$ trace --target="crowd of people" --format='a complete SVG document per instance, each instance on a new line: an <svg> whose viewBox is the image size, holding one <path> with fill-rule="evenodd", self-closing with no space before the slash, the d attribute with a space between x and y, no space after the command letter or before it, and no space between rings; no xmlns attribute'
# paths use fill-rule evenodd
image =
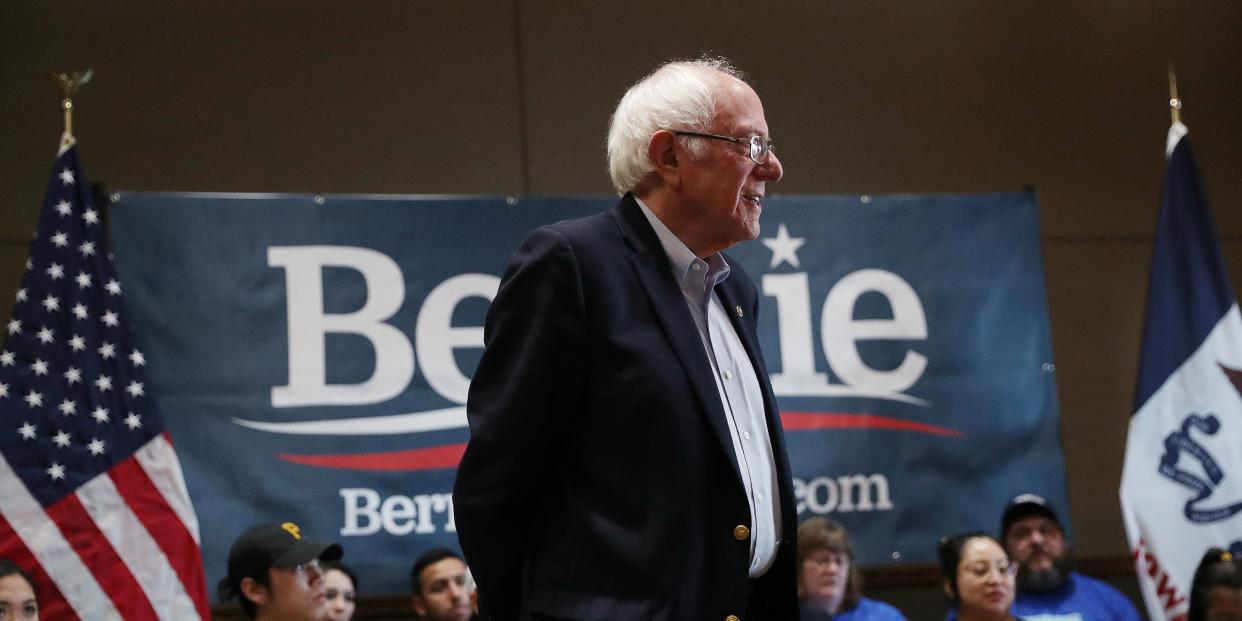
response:
<svg viewBox="0 0 1242 621"><path fill-rule="evenodd" d="M942 589L947 599L946 621L1012 621L1016 620L1137 621L1142 618L1126 596L1101 581L1076 573L1059 516L1043 497L1023 493L1005 505L998 538L977 529L940 539L937 548ZM357 574L344 562L342 545L310 538L293 522L260 524L247 530L233 543L228 556L228 573L217 585L222 601L236 601L247 618L259 621L351 621L355 616L360 583ZM831 518L813 517L801 523L797 532L798 595L801 621L904 621L906 616L893 605L863 596L863 581L847 529ZM452 549L434 548L417 557L410 572L410 612L423 621L471 621L478 618L477 592L464 558ZM1188 621L1242 621L1242 560L1216 547L1205 554L1195 573L1189 601ZM37 590L32 575L14 563L0 557L0 620L33 621L39 618Z"/></svg>

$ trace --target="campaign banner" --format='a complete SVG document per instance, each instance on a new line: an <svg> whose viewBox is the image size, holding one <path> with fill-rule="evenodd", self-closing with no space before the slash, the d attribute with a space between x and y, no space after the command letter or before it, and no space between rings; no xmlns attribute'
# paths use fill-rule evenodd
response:
<svg viewBox="0 0 1242 621"><path fill-rule="evenodd" d="M341 541L368 594L409 592L408 570L420 552L435 546L457 547L451 493L455 467L468 439L465 406L469 383L482 351L484 317L509 255L529 232L543 224L612 209L616 198L555 198L173 194L122 191L110 208L115 260L153 383L202 525L202 549L210 584L222 577L229 544L244 528L261 521L296 521L310 536ZM760 339L780 407L793 469L799 518L828 514L851 530L862 566L933 562L937 538L972 528L996 531L1004 501L1020 492L1039 493L1068 515L1035 195L1030 191L980 195L767 197L760 238L726 251L754 279L761 293Z"/></svg>

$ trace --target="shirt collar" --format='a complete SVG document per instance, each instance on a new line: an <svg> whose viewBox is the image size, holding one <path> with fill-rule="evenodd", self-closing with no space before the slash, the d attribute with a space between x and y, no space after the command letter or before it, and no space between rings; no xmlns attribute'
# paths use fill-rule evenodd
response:
<svg viewBox="0 0 1242 621"><path fill-rule="evenodd" d="M675 279L680 283L686 283L687 277L693 272L697 272L704 277L709 289L727 278L731 269L721 254L716 253L708 257L706 261L699 259L650 209L641 199L634 197L657 236L669 260ZM699 266L698 270L692 269L696 262Z"/></svg>

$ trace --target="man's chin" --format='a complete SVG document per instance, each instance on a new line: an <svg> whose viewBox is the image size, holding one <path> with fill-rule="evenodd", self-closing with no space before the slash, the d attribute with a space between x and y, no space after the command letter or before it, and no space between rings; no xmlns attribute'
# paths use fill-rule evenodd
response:
<svg viewBox="0 0 1242 621"><path fill-rule="evenodd" d="M1030 593L1046 593L1060 589L1068 580L1072 567L1070 562L1066 561L1057 562L1055 559L1051 565L1043 569L1029 569L1025 567L1020 568L1017 577L1017 585L1019 591Z"/></svg>

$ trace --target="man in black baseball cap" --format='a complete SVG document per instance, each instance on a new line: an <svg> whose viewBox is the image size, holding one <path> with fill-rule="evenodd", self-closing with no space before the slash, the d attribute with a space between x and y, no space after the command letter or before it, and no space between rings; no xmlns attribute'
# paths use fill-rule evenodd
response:
<svg viewBox="0 0 1242 621"><path fill-rule="evenodd" d="M1140 617L1131 602L1117 590L1102 582L1075 572L1062 525L1056 513L1046 499L1036 494L1025 493L1012 498L1006 505L1002 515L1000 538L1011 560L1018 565L1017 592L1011 613L1017 617L1090 621L1139 621Z"/></svg>
<svg viewBox="0 0 1242 621"><path fill-rule="evenodd" d="M228 575L218 584L221 600L237 599L248 617L260 621L316 621L323 616L325 607L325 591L319 561L338 560L344 553L339 544L306 539L299 526L291 522L259 524L246 531L233 543L228 558Z"/></svg>

